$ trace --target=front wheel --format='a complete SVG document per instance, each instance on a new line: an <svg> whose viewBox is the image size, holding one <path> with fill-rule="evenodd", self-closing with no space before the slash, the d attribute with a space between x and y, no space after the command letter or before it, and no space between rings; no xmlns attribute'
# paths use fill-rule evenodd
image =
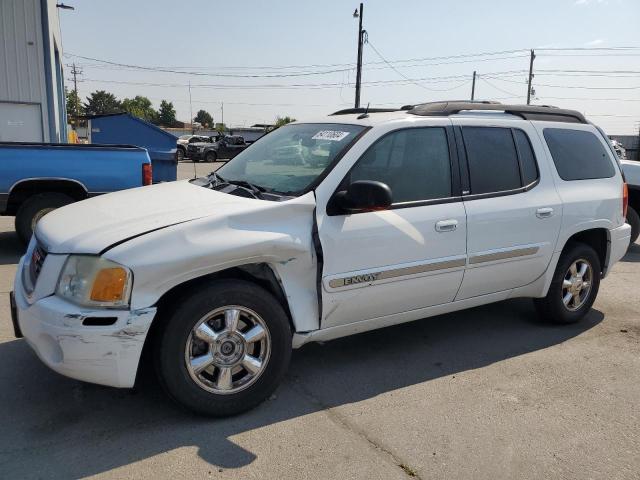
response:
<svg viewBox="0 0 640 480"><path fill-rule="evenodd" d="M286 372L291 354L291 331L287 315L278 301L268 292L252 283L238 280L225 280L224 283L210 283L174 303L176 307L168 315L155 347L156 366L161 383L169 395L180 404L200 414L216 416L228 416L248 410L265 400L274 391Z"/></svg>
<svg viewBox="0 0 640 480"><path fill-rule="evenodd" d="M17 211L15 221L15 229L18 236L23 243L28 243L35 228L38 221L46 214L55 209L71 203L74 201L71 197L60 193L47 192L31 196L26 200L22 204Z"/></svg>
<svg viewBox="0 0 640 480"><path fill-rule="evenodd" d="M178 148L176 151L176 161L179 162L183 161L185 157L185 153L183 149L182 148Z"/></svg>
<svg viewBox="0 0 640 480"><path fill-rule="evenodd" d="M214 152L207 152L205 156L205 161L210 163L215 162L217 158L217 154Z"/></svg>
<svg viewBox="0 0 640 480"><path fill-rule="evenodd" d="M601 269L599 257L593 248L583 243L575 243L567 248L560 258L546 297L534 300L537 309L541 317L552 322L564 324L574 323L580 320L588 313L596 298L599 288Z"/></svg>

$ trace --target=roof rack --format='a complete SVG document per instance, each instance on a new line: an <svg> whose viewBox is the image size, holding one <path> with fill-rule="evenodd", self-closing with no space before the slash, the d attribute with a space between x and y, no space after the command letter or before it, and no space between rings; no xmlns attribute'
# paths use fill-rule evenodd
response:
<svg viewBox="0 0 640 480"><path fill-rule="evenodd" d="M434 102L415 105L406 112L408 113L421 116L446 116L458 113L462 111L502 111L506 113L518 116L526 120L531 120L552 121L574 123L589 123L581 113L575 110L561 109L557 107L545 105L540 106L532 105L520 105L502 104L498 102L482 101L483 102L460 101L444 101L442 102Z"/></svg>
<svg viewBox="0 0 640 480"><path fill-rule="evenodd" d="M348 108L350 109L345 109L337 111L329 115L341 115L354 114L371 113L375 113L394 112L399 110L395 108Z"/></svg>

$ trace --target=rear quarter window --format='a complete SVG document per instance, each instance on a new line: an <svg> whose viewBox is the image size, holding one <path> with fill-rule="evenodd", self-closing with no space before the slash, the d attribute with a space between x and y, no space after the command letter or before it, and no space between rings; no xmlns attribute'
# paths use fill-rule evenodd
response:
<svg viewBox="0 0 640 480"><path fill-rule="evenodd" d="M566 181L608 178L615 176L615 170L609 154L600 140L594 133L588 131L556 128L545 128L543 133L559 176Z"/></svg>

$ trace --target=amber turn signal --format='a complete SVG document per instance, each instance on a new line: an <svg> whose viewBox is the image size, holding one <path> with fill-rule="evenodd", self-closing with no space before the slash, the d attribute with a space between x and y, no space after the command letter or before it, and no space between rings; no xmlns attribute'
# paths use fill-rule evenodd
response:
<svg viewBox="0 0 640 480"><path fill-rule="evenodd" d="M93 285L90 297L91 301L108 302L121 301L125 294L125 288L127 280L127 274L126 269L119 267L113 268L106 268L99 271L96 276Z"/></svg>

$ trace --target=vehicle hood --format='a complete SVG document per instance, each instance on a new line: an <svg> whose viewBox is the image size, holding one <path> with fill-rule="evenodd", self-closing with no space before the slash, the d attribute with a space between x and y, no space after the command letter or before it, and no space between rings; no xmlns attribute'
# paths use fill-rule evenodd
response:
<svg viewBox="0 0 640 480"><path fill-rule="evenodd" d="M187 181L177 181L132 189L103 195L65 206L49 213L36 226L36 237L49 253L73 253L98 254L113 245L141 235L173 225L213 215L229 215L237 213L249 212L260 207L267 200L257 200L224 193L191 184Z"/></svg>

